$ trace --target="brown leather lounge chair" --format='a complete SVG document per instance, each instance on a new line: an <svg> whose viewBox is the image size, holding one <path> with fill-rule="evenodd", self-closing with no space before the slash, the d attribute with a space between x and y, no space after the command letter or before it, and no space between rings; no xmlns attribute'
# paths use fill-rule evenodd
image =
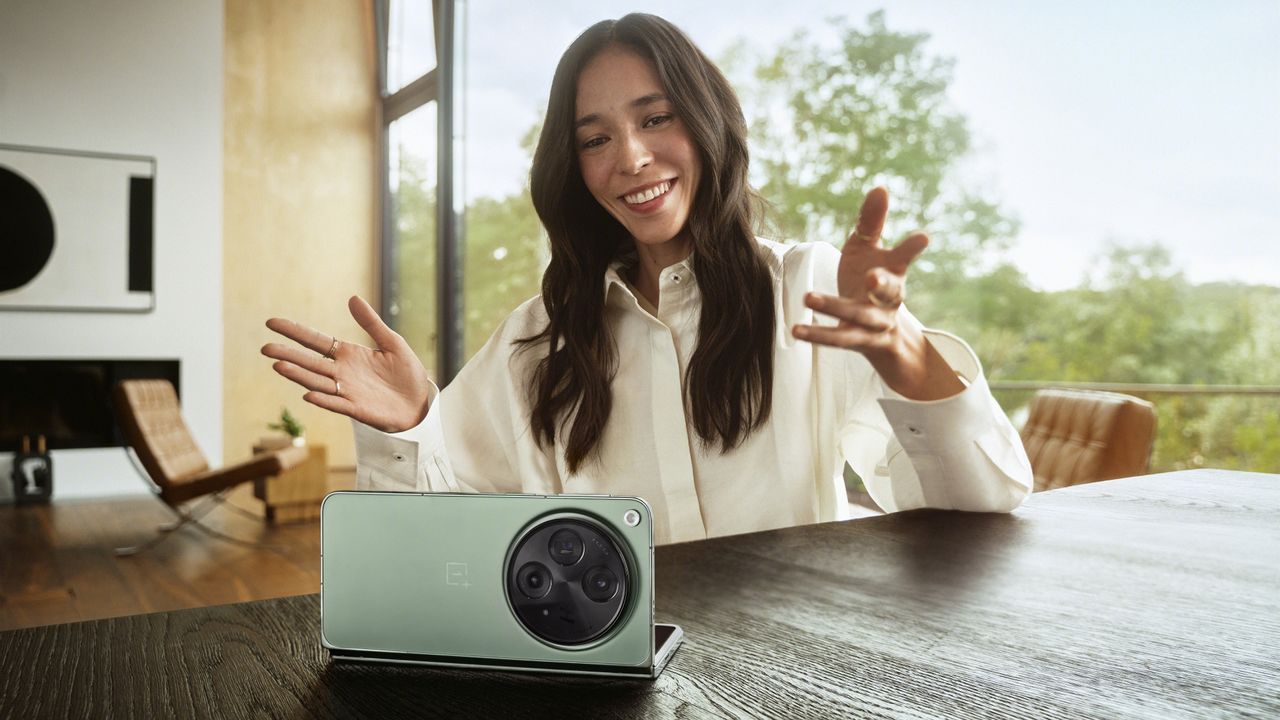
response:
<svg viewBox="0 0 1280 720"><path fill-rule="evenodd" d="M225 535L201 524L198 519L222 502L226 492L240 484L274 476L305 461L307 449L291 447L257 455L243 462L212 469L194 440L182 416L176 392L168 380L122 380L114 389L113 397L117 419L126 441L137 457L155 488L159 499L178 516L177 521L160 526L157 536L140 545L115 549L118 555L133 555L157 545L175 530L189 524L214 537L242 544L254 545ZM208 501L190 509L183 506L201 496Z"/></svg>
<svg viewBox="0 0 1280 720"><path fill-rule="evenodd" d="M1147 472L1155 435L1156 419L1153 404L1138 398L1118 393L1052 388L1037 392L1032 401L1029 415L1021 434L1033 470L1035 492L1096 481L1141 475Z"/></svg>

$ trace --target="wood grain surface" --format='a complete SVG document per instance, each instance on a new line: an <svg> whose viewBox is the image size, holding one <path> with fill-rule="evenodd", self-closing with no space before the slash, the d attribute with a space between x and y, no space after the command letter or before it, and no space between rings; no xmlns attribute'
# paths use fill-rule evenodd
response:
<svg viewBox="0 0 1280 720"><path fill-rule="evenodd" d="M1035 495L1011 516L921 511L663 547L657 551L658 615L685 628L686 642L656 682L599 680L329 662L318 643L318 598L310 596L0 632L0 717L536 717L594 717L1177 718L1280 717L1280 476L1218 471L1193 471L1098 483Z"/></svg>

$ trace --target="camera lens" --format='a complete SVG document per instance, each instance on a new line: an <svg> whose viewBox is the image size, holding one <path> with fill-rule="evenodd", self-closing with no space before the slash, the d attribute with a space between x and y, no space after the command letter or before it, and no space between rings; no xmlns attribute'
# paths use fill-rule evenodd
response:
<svg viewBox="0 0 1280 720"><path fill-rule="evenodd" d="M618 581L616 575L610 570L602 565L591 569L583 577L582 586L587 597L596 602L605 602L611 599L618 590Z"/></svg>
<svg viewBox="0 0 1280 720"><path fill-rule="evenodd" d="M584 553L584 544L580 535L572 530L568 529L561 529L553 534L549 543L549 551L553 560L561 565L568 566L575 564L581 559Z"/></svg>
<svg viewBox="0 0 1280 720"><path fill-rule="evenodd" d="M548 568L540 563L530 561L520 568L517 574L517 584L521 592L530 599L538 599L547 595L552 585L552 577Z"/></svg>

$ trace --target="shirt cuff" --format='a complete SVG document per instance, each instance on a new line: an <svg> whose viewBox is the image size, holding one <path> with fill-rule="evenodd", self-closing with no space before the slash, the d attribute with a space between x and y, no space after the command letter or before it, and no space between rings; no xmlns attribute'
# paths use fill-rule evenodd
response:
<svg viewBox="0 0 1280 720"><path fill-rule="evenodd" d="M894 391L881 381L884 393L879 403L900 445L910 459L919 483L919 495L913 505L939 508L985 511L1007 511L1017 506L1031 489L1030 465L1017 432L991 394L976 354L962 339L948 333L925 329L925 336L948 364L967 384L964 390L950 397L928 401L911 400Z"/></svg>
<svg viewBox="0 0 1280 720"><path fill-rule="evenodd" d="M381 490L412 491L417 489L420 459L425 456L423 451L427 446L427 423L426 419L414 427L395 433L386 433L353 419L357 470L357 490ZM428 405L433 407L439 394L439 388L432 382L428 390Z"/></svg>

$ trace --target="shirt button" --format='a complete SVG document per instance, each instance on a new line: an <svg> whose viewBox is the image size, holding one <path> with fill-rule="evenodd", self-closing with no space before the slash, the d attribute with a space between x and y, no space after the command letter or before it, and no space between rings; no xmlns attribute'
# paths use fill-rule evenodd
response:
<svg viewBox="0 0 1280 720"><path fill-rule="evenodd" d="M399 462L403 462L406 460L406 456L401 453L394 453L392 457L395 461Z"/></svg>
<svg viewBox="0 0 1280 720"><path fill-rule="evenodd" d="M681 280L681 277L678 275L673 275L672 277L674 282L678 284Z"/></svg>

